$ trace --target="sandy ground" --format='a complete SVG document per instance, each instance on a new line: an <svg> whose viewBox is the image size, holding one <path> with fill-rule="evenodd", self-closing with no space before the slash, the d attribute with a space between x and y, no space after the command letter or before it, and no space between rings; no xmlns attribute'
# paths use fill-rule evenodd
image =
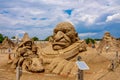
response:
<svg viewBox="0 0 120 80"><path fill-rule="evenodd" d="M119 77L120 71L120 65L113 71L108 71L108 65L110 64L110 60L114 58L115 56L115 52L107 52L109 53L104 52L99 55L96 53L98 53L95 48L92 48L88 47L88 50L85 52L83 52L79 54L82 58L82 60L86 62L90 68L90 70L84 71L84 80L120 80L120 75ZM61 76L53 74L49 74L37 73L23 73L20 80L76 80L76 76L74 77ZM7 64L7 56L9 55L5 54L0 54L0 80L16 80L16 74L15 70L11 70L10 67L11 66Z"/></svg>

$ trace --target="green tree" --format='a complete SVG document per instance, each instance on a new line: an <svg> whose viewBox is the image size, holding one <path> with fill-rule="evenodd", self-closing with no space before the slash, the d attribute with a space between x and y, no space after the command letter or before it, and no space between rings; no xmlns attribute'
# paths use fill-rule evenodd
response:
<svg viewBox="0 0 120 80"><path fill-rule="evenodd" d="M17 37L14 36L10 38L14 39Z"/></svg>
<svg viewBox="0 0 120 80"><path fill-rule="evenodd" d="M51 35L49 36L48 37L43 40L45 41L49 41L49 38L53 36Z"/></svg>
<svg viewBox="0 0 120 80"><path fill-rule="evenodd" d="M0 33L0 42L1 44L4 39L4 36Z"/></svg>
<svg viewBox="0 0 120 80"><path fill-rule="evenodd" d="M33 37L32 40L37 41L40 39L37 37Z"/></svg>
<svg viewBox="0 0 120 80"><path fill-rule="evenodd" d="M91 38L89 38L85 39L85 40L87 44L92 43L94 44L95 42L95 40Z"/></svg>
<svg viewBox="0 0 120 80"><path fill-rule="evenodd" d="M8 38L8 36L4 36L4 40L6 38Z"/></svg>
<svg viewBox="0 0 120 80"><path fill-rule="evenodd" d="M101 41L103 39L93 39L96 41Z"/></svg>

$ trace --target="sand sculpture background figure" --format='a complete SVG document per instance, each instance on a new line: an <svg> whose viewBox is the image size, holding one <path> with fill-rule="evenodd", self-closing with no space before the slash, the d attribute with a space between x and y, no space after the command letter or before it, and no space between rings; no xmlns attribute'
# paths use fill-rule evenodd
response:
<svg viewBox="0 0 120 80"><path fill-rule="evenodd" d="M39 54L43 60L44 65L46 63L50 64L44 69L48 72L64 75L73 74L77 69L74 61L73 63L71 59L75 58L75 57L78 53L86 50L86 45L84 41L80 40L77 33L74 28L74 27L71 23L67 22L62 22L57 25L56 26L54 30L53 35L51 38L51 44L48 46L40 50L40 54Z"/></svg>
<svg viewBox="0 0 120 80"><path fill-rule="evenodd" d="M14 48L16 44L11 41L7 36L3 41L1 45L0 43L0 49L3 49L5 51L3 52L8 54L8 63L11 63L12 62L11 57L12 53L11 55L13 48L14 50Z"/></svg>
<svg viewBox="0 0 120 80"><path fill-rule="evenodd" d="M102 40L97 48L97 49L99 52L103 52L116 51L114 52L119 51L120 51L120 46L117 40L115 40L117 39L112 36L111 35L109 32L105 32L105 33Z"/></svg>
<svg viewBox="0 0 120 80"><path fill-rule="evenodd" d="M42 62L39 58L38 54L37 53L37 47L33 42L32 40L27 40L25 41L20 44L19 45L17 49L16 50L15 58L14 59L12 64L12 68L16 68L17 66L21 66L23 70L25 70L33 72L39 72L44 70L43 65L42 67Z"/></svg>
<svg viewBox="0 0 120 80"><path fill-rule="evenodd" d="M11 48L11 49L15 47L15 45L10 39L6 37L3 41L1 45L0 43L0 48L5 48L6 49Z"/></svg>

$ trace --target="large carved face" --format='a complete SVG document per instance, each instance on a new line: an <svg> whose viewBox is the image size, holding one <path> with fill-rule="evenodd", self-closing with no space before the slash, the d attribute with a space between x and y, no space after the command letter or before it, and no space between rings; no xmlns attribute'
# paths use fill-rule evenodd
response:
<svg viewBox="0 0 120 80"><path fill-rule="evenodd" d="M60 23L55 27L53 37L53 44L52 45L54 50L58 50L63 49L69 46L73 43L79 39L77 34L72 24L68 22L62 22Z"/></svg>

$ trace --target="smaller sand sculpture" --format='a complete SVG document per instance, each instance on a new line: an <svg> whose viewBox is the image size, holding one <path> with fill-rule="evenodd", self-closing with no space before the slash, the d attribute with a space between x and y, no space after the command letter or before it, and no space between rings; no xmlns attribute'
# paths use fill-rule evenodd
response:
<svg viewBox="0 0 120 80"><path fill-rule="evenodd" d="M33 41L28 38L23 39L23 42L20 43L16 49L15 58L13 60L12 66L10 67L15 68L18 66L21 66L23 70L26 70L32 72L40 72L44 70L43 66L42 65L42 60L39 59L38 53L38 49L36 45L35 45Z"/></svg>
<svg viewBox="0 0 120 80"><path fill-rule="evenodd" d="M14 44L7 36L3 41L1 45L0 46L1 49L5 51L3 52L8 54L8 63L11 63L11 54L15 46L15 42Z"/></svg>
<svg viewBox="0 0 120 80"><path fill-rule="evenodd" d="M120 50L120 47L118 41L116 40L117 39L112 36L111 35L109 32L105 32L104 36L102 40L97 48L98 51L101 52L107 52L114 51L115 52Z"/></svg>
<svg viewBox="0 0 120 80"><path fill-rule="evenodd" d="M15 45L9 38L5 38L0 46L0 48L2 48L6 49L11 48L11 49L15 47Z"/></svg>

